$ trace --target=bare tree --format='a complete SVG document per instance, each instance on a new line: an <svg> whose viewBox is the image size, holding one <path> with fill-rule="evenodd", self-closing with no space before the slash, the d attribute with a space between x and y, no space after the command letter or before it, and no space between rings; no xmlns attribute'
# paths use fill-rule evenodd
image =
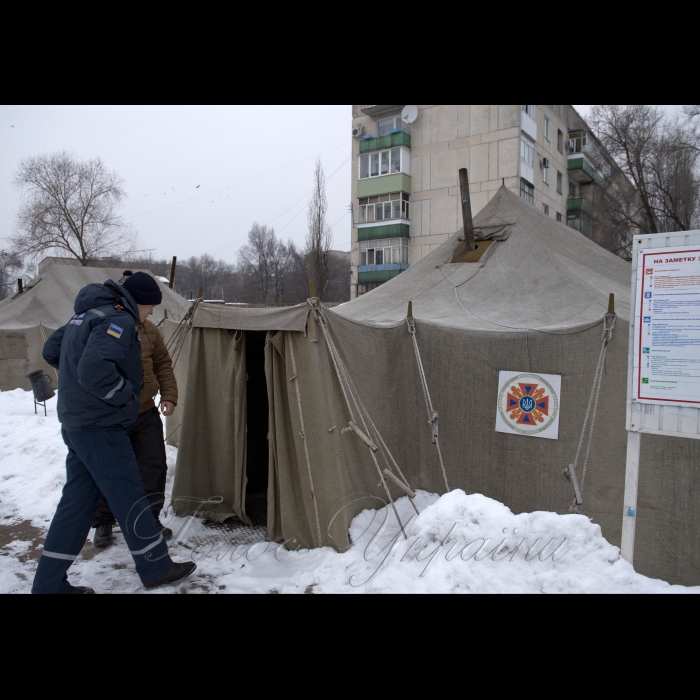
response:
<svg viewBox="0 0 700 700"><path fill-rule="evenodd" d="M275 258L279 256L278 250L279 242L273 229L255 222L248 235L248 244L239 250L239 261L243 272L251 278L257 292L257 301L261 303L268 303L271 292L275 287L274 281L275 273Z"/></svg>
<svg viewBox="0 0 700 700"><path fill-rule="evenodd" d="M136 235L132 227L116 213L126 196L122 181L114 172L108 171L101 159L80 161L71 153L59 152L25 159L20 164L13 183L22 192L16 227L16 235L11 239L15 252L23 256L35 256L52 252L60 256L76 258L84 266L101 257L125 255L135 248Z"/></svg>
<svg viewBox="0 0 700 700"><path fill-rule="evenodd" d="M310 277L314 282L317 297L322 300L326 299L330 282L330 261L328 253L332 245L332 233L327 223L327 215L328 207L325 186L325 177L320 158L316 162L314 177L314 188L309 205L307 217L308 225L306 244Z"/></svg>
<svg viewBox="0 0 700 700"><path fill-rule="evenodd" d="M597 105L593 107L591 122L602 143L620 166L625 176L631 180L638 193L639 203L621 198L622 206L612 213L618 223L624 222L651 233L690 229L697 225L700 203L698 197L699 179L698 166L700 155L698 135L689 119L669 119L660 107L649 105Z"/></svg>
<svg viewBox="0 0 700 700"><path fill-rule="evenodd" d="M22 275L22 261L17 254L0 250L0 301L13 293L17 281Z"/></svg>

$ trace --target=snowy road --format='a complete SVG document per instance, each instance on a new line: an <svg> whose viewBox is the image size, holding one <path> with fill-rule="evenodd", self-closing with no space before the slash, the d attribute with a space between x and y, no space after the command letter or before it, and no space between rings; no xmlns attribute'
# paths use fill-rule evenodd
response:
<svg viewBox="0 0 700 700"><path fill-rule="evenodd" d="M408 525L405 541L390 510L366 511L356 518L350 530L354 544L345 554L328 549L294 552L270 543L234 547L227 542L225 534L210 529L197 519L162 518L177 533L170 552L175 560L195 559L199 567L195 575L179 588L160 590L156 594L187 593L600 593L699 593L700 588L688 589L639 576L586 517L548 513L513 514L501 504L484 497L456 491L441 498L420 491L417 502L421 515L417 519L407 499L398 502L402 518ZM64 480L65 450L55 412L56 400L49 401L49 416L35 416L30 392L0 392L0 593L29 593L44 535L59 499ZM99 593L144 593L122 537L117 534L115 546L105 551L96 550L89 541L70 572L71 584L92 586ZM168 491L172 487L177 451L168 447Z"/></svg>

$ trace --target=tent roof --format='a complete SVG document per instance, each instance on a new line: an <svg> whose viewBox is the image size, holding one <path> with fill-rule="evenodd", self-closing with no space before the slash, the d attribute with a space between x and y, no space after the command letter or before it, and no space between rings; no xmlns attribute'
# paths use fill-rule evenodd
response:
<svg viewBox="0 0 700 700"><path fill-rule="evenodd" d="M56 329L68 322L74 313L74 301L81 289L92 283L103 283L108 279L118 282L123 273L121 269L94 268L51 263L30 283L23 294L15 299L11 297L0 302L0 330L20 330L35 327L40 324L51 329ZM157 281L163 292L163 304L155 309L153 316L157 322L163 318L164 309L168 309L168 316L174 320L179 320L183 317L190 305L186 300L163 283ZM155 277L151 272L144 271Z"/></svg>
<svg viewBox="0 0 700 700"><path fill-rule="evenodd" d="M451 260L462 232L455 233L449 240L417 264L390 282L332 311L352 321L377 326L393 326L403 322L406 316L408 302L412 300L414 318L450 327L499 332L534 330L556 333L568 333L599 322L607 311L610 294L615 294L617 315L629 321L631 270L630 264L613 255L579 233L539 211L503 186L474 220L477 238L497 240L479 263L452 264Z"/></svg>

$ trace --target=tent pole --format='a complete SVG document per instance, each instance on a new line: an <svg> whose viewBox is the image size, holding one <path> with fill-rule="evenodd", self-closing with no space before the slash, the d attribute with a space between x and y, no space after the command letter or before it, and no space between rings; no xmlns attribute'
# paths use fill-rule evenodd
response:
<svg viewBox="0 0 700 700"><path fill-rule="evenodd" d="M177 256L173 256L171 270L169 285L170 289L174 289L174 282L176 271L177 260Z"/></svg>
<svg viewBox="0 0 700 700"><path fill-rule="evenodd" d="M468 170L462 167L459 172L462 206L462 211L464 227L464 238L466 246L466 252L471 252L476 250L474 232L474 228L470 196Z"/></svg>
<svg viewBox="0 0 700 700"><path fill-rule="evenodd" d="M622 532L621 551L622 557L631 564L634 565L634 556L636 528L639 473L641 445L641 433L629 431L628 436L626 471L624 511Z"/></svg>

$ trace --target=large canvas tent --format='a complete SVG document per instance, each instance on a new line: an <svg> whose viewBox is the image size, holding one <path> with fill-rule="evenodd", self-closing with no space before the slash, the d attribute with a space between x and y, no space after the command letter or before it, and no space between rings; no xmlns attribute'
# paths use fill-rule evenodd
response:
<svg viewBox="0 0 700 700"><path fill-rule="evenodd" d="M54 373L43 360L41 353L46 339L56 330L67 323L74 314L74 302L81 288L93 283L103 283L108 279L119 281L124 271L120 269L97 268L63 264L57 259L40 270L37 277L29 283L21 294L17 294L0 302L0 390L5 391L20 388L28 391L31 387L25 375L42 368L55 380ZM169 318L178 322L186 313L191 304L159 280L163 293L163 304L155 309L153 317L157 323L161 321L166 309Z"/></svg>
<svg viewBox="0 0 700 700"><path fill-rule="evenodd" d="M495 241L479 263L452 263L459 233L395 280L350 303L332 310L309 304L287 309L259 310L201 307L195 315L191 340L188 391L172 505L182 515L199 509L237 516L247 523L246 498L252 492L267 492L269 539L304 547L331 546L341 549L349 544L347 525L356 512L388 499L377 468L399 472L411 486L443 494L445 481L427 417L419 366L406 320L408 301L413 303L417 341L432 401L439 414L439 440L449 486L500 500L515 512L552 511L567 513L573 501L572 486L563 474L576 455L601 350L603 324L611 293L616 297L616 327L608 349L582 511L600 525L607 540L620 544L626 450L625 413L631 270L627 264L502 188L475 220L478 238ZM638 516L636 565L640 573L687 585L700 583L700 511L696 498L700 445L697 441L644 436ZM494 431L500 371L561 375L559 440L546 440ZM353 420L379 449L375 454L348 425ZM390 494L396 499L404 493L392 484Z"/></svg>

